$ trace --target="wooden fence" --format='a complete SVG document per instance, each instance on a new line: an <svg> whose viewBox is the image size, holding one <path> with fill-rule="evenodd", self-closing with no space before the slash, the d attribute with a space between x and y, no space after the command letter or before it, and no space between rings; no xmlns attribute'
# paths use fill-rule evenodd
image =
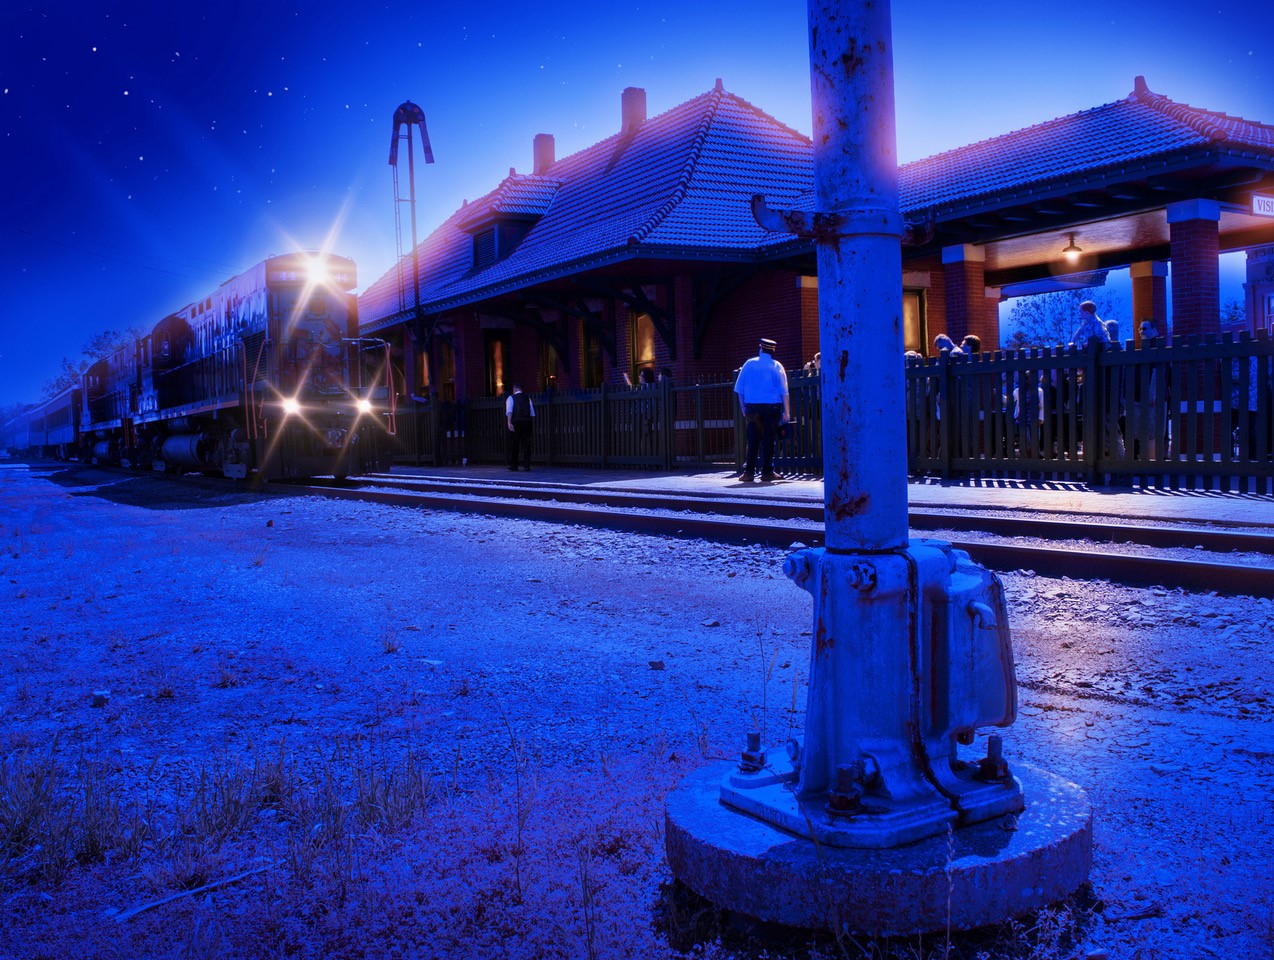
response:
<svg viewBox="0 0 1274 960"><path fill-rule="evenodd" d="M1274 477L1274 339L1246 334L1175 339L1171 344L1133 349L1131 344L1094 350L1066 347L907 361L905 408L910 473L945 478L970 477L1083 480L1092 483L1129 483L1179 488L1273 491ZM533 397L537 416L531 457L540 464L660 469L713 464L740 466L744 428L730 379L690 386L595 390ZM396 462L420 464L503 462L507 442L503 398L480 398L460 404L416 405L397 414ZM793 421L778 448L776 464L784 473L816 475L822 471L821 377L801 372L788 376Z"/></svg>

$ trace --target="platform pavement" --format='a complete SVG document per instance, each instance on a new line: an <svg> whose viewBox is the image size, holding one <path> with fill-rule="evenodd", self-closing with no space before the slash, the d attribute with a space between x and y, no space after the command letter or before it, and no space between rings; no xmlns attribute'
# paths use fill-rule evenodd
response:
<svg viewBox="0 0 1274 960"><path fill-rule="evenodd" d="M1191 523L1213 523L1226 526L1274 529L1274 497L1246 493L1090 487L1083 483L1063 481L1022 482L1011 480L984 480L944 483L922 479L908 483L909 502L912 508L978 510L1021 510L1037 513L1080 514L1120 519ZM686 494L701 497L823 501L823 479L806 477L790 478L774 483L742 483L734 471L726 469L660 472L561 467L536 467L532 472L512 474L504 467L489 465L438 467L395 467L394 474L509 482L556 484L585 489Z"/></svg>

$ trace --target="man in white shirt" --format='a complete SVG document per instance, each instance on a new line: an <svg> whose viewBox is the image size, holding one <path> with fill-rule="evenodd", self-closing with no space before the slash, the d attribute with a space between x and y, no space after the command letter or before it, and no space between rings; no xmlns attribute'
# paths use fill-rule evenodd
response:
<svg viewBox="0 0 1274 960"><path fill-rule="evenodd" d="M738 397L746 423L746 453L742 481L753 483L759 455L762 482L769 482L776 478L773 467L775 441L779 426L790 420L790 402L785 368L773 358L778 345L773 339L761 338L759 355L746 361L739 371L734 390Z"/></svg>

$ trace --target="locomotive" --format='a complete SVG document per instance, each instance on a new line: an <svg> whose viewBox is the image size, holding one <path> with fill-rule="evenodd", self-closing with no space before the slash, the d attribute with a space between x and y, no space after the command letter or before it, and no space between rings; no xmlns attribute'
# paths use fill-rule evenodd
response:
<svg viewBox="0 0 1274 960"><path fill-rule="evenodd" d="M388 457L384 435L393 429L393 409L377 409L373 397L392 404L394 388L387 344L357 337L356 268L351 259L323 253L293 253L269 258L222 284L215 292L160 320L149 333L90 365L79 386L78 452L79 460L176 472L197 471L235 478L288 479L322 475L347 476L382 469Z"/></svg>

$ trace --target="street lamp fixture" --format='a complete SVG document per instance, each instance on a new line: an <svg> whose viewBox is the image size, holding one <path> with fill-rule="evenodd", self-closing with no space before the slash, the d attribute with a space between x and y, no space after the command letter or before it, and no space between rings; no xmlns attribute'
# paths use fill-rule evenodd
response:
<svg viewBox="0 0 1274 960"><path fill-rule="evenodd" d="M1063 255L1069 260L1073 262L1078 260L1083 251L1075 242L1075 236L1072 232L1069 236L1069 242L1067 246L1062 249Z"/></svg>

